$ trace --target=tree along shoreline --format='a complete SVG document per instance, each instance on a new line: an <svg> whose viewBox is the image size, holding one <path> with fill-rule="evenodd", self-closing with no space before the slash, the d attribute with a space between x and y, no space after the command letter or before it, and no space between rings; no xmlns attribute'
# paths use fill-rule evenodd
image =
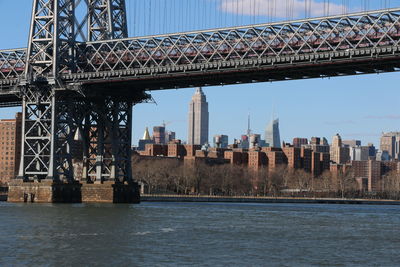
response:
<svg viewBox="0 0 400 267"><path fill-rule="evenodd" d="M400 200L400 173L396 172L389 173L382 178L369 184L361 186L351 169L335 173L328 171L317 177L301 169L292 169L285 165L279 166L271 170L267 168L252 169L247 166L226 164L212 164L205 161L193 162L161 157L157 158L151 157L147 158L135 156L132 163L133 176L143 187L143 194L191 195L232 196L241 196L282 197L329 198L352 199L379 199Z"/></svg>

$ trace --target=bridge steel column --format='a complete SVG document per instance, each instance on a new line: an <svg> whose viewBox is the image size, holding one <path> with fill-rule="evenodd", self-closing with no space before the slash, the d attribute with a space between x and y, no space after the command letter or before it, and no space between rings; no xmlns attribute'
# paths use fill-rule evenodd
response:
<svg viewBox="0 0 400 267"><path fill-rule="evenodd" d="M84 127L84 149L85 153L83 173L82 179L90 182L102 182L106 181L125 182L132 183L131 160L131 141L132 119L132 103L128 101L115 97L107 97L94 100L88 100L87 107L90 107L85 118Z"/></svg>
<svg viewBox="0 0 400 267"><path fill-rule="evenodd" d="M23 100L22 133L22 149L19 173L18 177L22 179L29 179L26 175L40 179L44 179L48 176L52 159L53 147L53 109L54 107L52 99L53 98L51 88L46 87L36 88L27 87L24 93Z"/></svg>
<svg viewBox="0 0 400 267"><path fill-rule="evenodd" d="M114 106L113 109L112 132L113 132L112 145L112 156L113 160L112 171L112 179L115 179L115 181L124 182L128 182L132 181L131 159L132 119L132 103L119 99L113 101Z"/></svg>
<svg viewBox="0 0 400 267"><path fill-rule="evenodd" d="M28 86L23 99L23 114L22 153L20 167L18 177L25 180L41 180L45 179L53 181L63 181L72 182L74 179L73 174L72 153L73 138L77 127L73 118L80 115L74 113L74 103L65 99L55 90L49 85L42 84L37 86Z"/></svg>

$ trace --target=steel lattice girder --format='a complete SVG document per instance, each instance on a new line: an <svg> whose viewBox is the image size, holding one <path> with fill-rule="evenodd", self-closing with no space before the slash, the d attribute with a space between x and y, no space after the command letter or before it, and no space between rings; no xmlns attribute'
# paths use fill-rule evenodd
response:
<svg viewBox="0 0 400 267"><path fill-rule="evenodd" d="M126 7L125 0L88 0L88 21L89 25L88 40L93 41L126 38L128 37L127 20Z"/></svg>
<svg viewBox="0 0 400 267"><path fill-rule="evenodd" d="M78 74L62 75L65 80L73 79L77 80L131 77L152 77L164 74L187 74L191 72L221 71L235 69L244 69L252 67L290 65L310 63L342 61L350 59L367 58L380 55L399 56L400 28L400 9L391 9L324 18L311 19L288 22L257 25L177 34L84 43L78 45Z"/></svg>
<svg viewBox="0 0 400 267"><path fill-rule="evenodd" d="M26 49L18 49L14 50L0 50L0 79L14 79L22 75L25 69L26 53Z"/></svg>

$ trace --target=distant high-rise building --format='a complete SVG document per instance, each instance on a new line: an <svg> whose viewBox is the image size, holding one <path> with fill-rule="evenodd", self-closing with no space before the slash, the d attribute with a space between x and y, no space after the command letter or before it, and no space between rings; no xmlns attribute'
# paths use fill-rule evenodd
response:
<svg viewBox="0 0 400 267"><path fill-rule="evenodd" d="M369 157L370 151L370 147L366 146L357 146L353 147L349 147L350 151L350 160L353 161L365 161L369 160L370 156Z"/></svg>
<svg viewBox="0 0 400 267"><path fill-rule="evenodd" d="M219 148L227 148L229 143L228 136L226 135L215 135L213 139L213 143L214 147Z"/></svg>
<svg viewBox="0 0 400 267"><path fill-rule="evenodd" d="M376 149L375 147L372 143L368 143L369 151L369 157L373 157L372 158L376 156Z"/></svg>
<svg viewBox="0 0 400 267"><path fill-rule="evenodd" d="M328 146L329 144L328 145L328 140L324 137L323 137L320 142L321 145Z"/></svg>
<svg viewBox="0 0 400 267"><path fill-rule="evenodd" d="M330 159L335 163L339 164L343 164L347 163L350 159L350 151L349 147L345 147L343 146L341 136L337 133L333 138L332 140L332 144L330 148Z"/></svg>
<svg viewBox="0 0 400 267"><path fill-rule="evenodd" d="M165 143L167 144L171 142L176 139L176 133L171 131L169 131L165 133Z"/></svg>
<svg viewBox="0 0 400 267"><path fill-rule="evenodd" d="M400 159L400 132L391 132L387 133L384 133L381 138L380 150L383 151L387 151L389 155L391 160Z"/></svg>
<svg viewBox="0 0 400 267"><path fill-rule="evenodd" d="M325 137L319 138L321 137L313 137L310 139L310 143L306 145L302 145L302 146L312 150L313 152L324 153L330 153L330 147L326 138Z"/></svg>
<svg viewBox="0 0 400 267"><path fill-rule="evenodd" d="M249 148L253 148L260 147L261 135L259 134L250 134L249 139Z"/></svg>
<svg viewBox="0 0 400 267"><path fill-rule="evenodd" d="M200 86L196 91L189 105L189 118L188 123L189 121L188 134L188 144L193 145L202 145L208 143L209 125L209 119L208 104L206 100L206 97Z"/></svg>
<svg viewBox="0 0 400 267"><path fill-rule="evenodd" d="M353 147L361 146L361 141L359 140L343 140L342 143L344 146Z"/></svg>
<svg viewBox="0 0 400 267"><path fill-rule="evenodd" d="M279 119L274 119L268 125L265 132L265 140L267 144L269 144L270 147L275 147L280 148L281 146L279 128Z"/></svg>
<svg viewBox="0 0 400 267"><path fill-rule="evenodd" d="M244 149L248 149L250 144L249 143L249 136L247 135L242 135L240 141L239 147Z"/></svg>
<svg viewBox="0 0 400 267"><path fill-rule="evenodd" d="M154 127L153 128L153 139L155 144L165 144L165 127L163 126L156 126Z"/></svg>
<svg viewBox="0 0 400 267"><path fill-rule="evenodd" d="M390 156L388 152L389 151L385 151L379 150L380 151L376 152L376 156L375 157L377 161L388 161L390 160Z"/></svg>
<svg viewBox="0 0 400 267"><path fill-rule="evenodd" d="M312 137L310 143L312 145L320 145L321 143L321 138L319 137Z"/></svg>

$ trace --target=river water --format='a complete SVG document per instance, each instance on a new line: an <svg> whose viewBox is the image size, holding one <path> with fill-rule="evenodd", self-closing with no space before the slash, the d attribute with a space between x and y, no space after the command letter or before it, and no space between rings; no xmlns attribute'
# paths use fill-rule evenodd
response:
<svg viewBox="0 0 400 267"><path fill-rule="evenodd" d="M13 204L0 202L0 266L201 266L400 266L400 206L324 205L312 204L243 204L199 203L143 203L139 205L85 204Z"/></svg>

